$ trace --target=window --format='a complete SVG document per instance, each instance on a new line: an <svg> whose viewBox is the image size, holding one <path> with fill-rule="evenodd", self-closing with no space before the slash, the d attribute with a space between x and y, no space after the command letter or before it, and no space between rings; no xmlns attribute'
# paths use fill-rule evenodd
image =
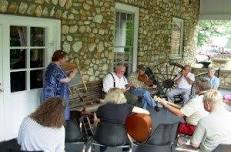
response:
<svg viewBox="0 0 231 152"><path fill-rule="evenodd" d="M127 71L126 74L130 73L136 69L137 59L137 45L138 25L138 10L137 8L122 4L117 4L116 7L116 20L115 27L116 25L115 32L114 52L114 56L113 67L117 64L119 63L123 63L127 67Z"/></svg>
<svg viewBox="0 0 231 152"><path fill-rule="evenodd" d="M46 46L45 45L45 28L41 27L19 26L10 26L10 72L11 92L13 92L22 91L32 89L40 88L42 87L43 79L43 72L45 68L45 64L44 62Z"/></svg>

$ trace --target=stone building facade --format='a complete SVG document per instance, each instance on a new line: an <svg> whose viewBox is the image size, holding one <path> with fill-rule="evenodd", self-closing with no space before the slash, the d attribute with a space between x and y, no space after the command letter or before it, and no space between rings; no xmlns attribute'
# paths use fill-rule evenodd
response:
<svg viewBox="0 0 231 152"><path fill-rule="evenodd" d="M62 28L61 43L62 49L68 52L71 60L79 64L85 81L90 81L100 79L102 79L109 70L113 60L113 43L115 28L115 3L122 3L137 7L139 8L139 20L138 43L138 62L147 65L154 65L164 60L168 60L171 48L171 24L173 16L174 16L184 19L184 51L183 58L178 60L181 62L191 63L194 58L195 47L194 34L198 20L200 3L199 0L117 0L0 0L0 13L5 14L51 18L60 19Z"/></svg>

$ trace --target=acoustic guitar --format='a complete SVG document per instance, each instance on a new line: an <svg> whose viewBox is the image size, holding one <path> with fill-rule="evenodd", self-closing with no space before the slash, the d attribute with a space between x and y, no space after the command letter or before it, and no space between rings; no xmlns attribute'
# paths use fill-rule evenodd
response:
<svg viewBox="0 0 231 152"><path fill-rule="evenodd" d="M179 109L183 108L179 105L175 104L172 102L167 101L163 98L162 98L155 96L154 95L154 100L158 102L161 102L159 101L163 100L169 105L178 109Z"/></svg>
<svg viewBox="0 0 231 152"><path fill-rule="evenodd" d="M132 113L134 114L129 115L126 120L125 124L127 132L136 142L142 143L146 141L150 137L152 130L153 126L152 125L152 121L150 115L142 114Z"/></svg>

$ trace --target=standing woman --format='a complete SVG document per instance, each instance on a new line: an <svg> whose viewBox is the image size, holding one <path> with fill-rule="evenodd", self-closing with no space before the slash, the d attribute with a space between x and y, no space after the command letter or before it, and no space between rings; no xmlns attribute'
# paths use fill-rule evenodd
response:
<svg viewBox="0 0 231 152"><path fill-rule="evenodd" d="M64 116L65 120L69 120L70 119L70 115L69 96L70 92L68 83L74 78L77 72L76 68L75 70L73 70L68 76L62 68L61 66L66 62L67 58L67 53L61 50L56 50L53 55L52 57L52 61L48 66L46 70L45 75L43 89L43 95L42 93L43 101L45 101L51 97L59 97L63 99L66 103L66 107L65 109Z"/></svg>

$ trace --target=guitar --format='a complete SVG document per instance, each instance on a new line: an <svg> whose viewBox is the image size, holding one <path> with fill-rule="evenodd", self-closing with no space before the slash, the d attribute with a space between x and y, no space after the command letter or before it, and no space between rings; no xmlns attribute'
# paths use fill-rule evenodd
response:
<svg viewBox="0 0 231 152"><path fill-rule="evenodd" d="M142 143L146 141L150 137L152 130L153 126L152 125L152 121L150 115L134 113L130 115L129 115L126 120L125 125L127 132L136 142Z"/></svg>
<svg viewBox="0 0 231 152"><path fill-rule="evenodd" d="M154 100L160 103L162 102L160 101L163 101L167 103L169 105L178 109L179 109L183 108L179 105L175 104L172 102L170 102L163 98L157 97L159 96L154 96Z"/></svg>

